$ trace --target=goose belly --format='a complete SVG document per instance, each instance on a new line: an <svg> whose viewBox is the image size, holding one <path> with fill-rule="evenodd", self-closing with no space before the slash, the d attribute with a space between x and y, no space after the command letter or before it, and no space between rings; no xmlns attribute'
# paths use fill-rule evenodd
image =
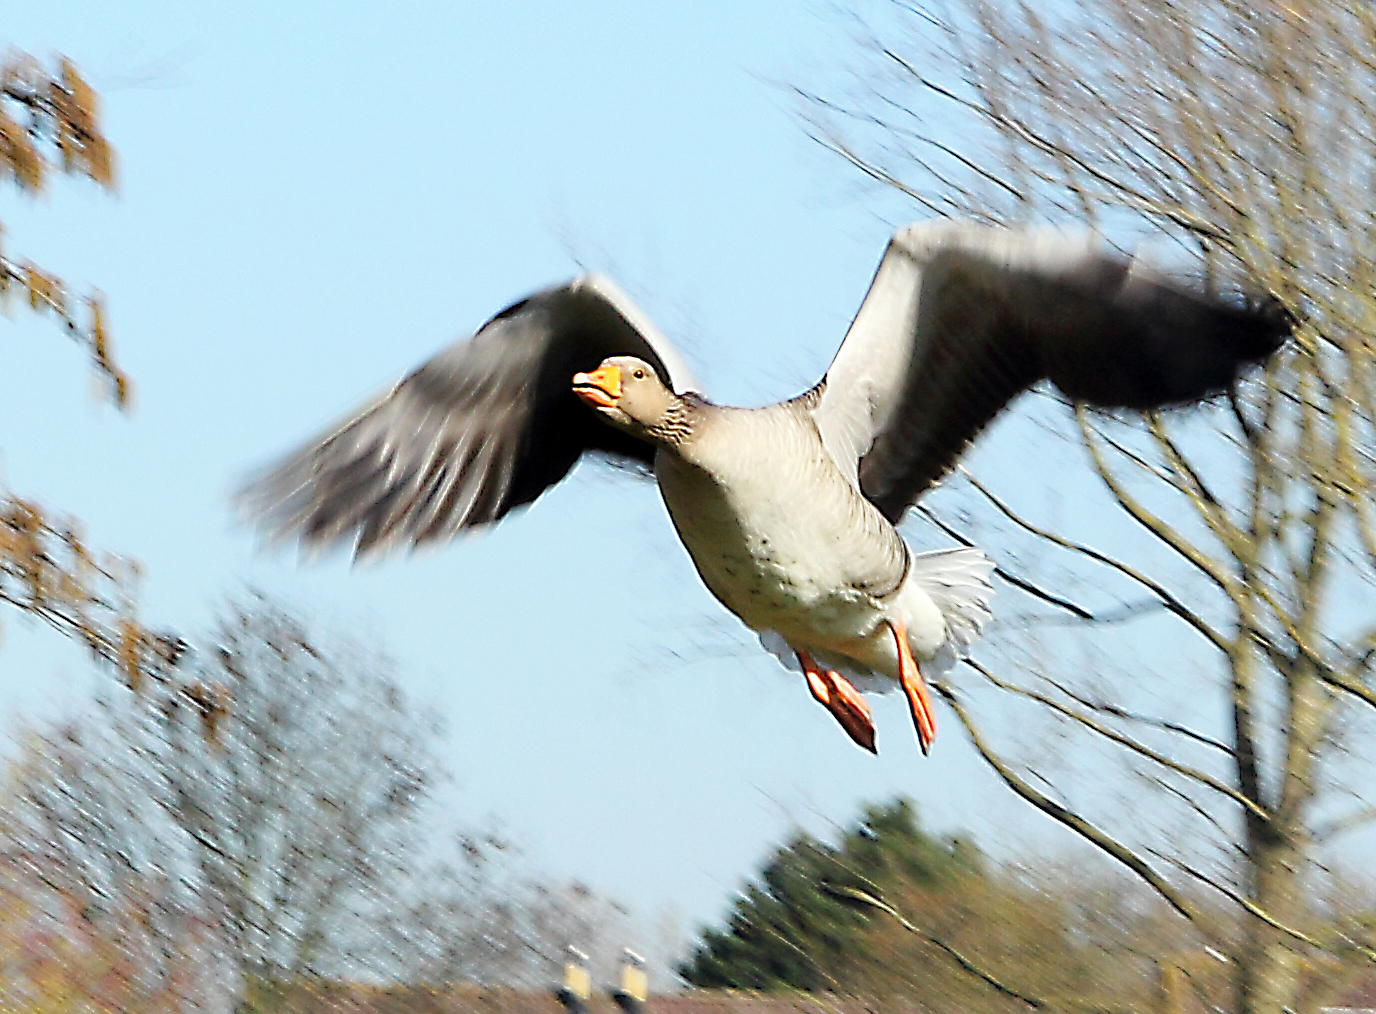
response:
<svg viewBox="0 0 1376 1014"><path fill-rule="evenodd" d="M884 617L882 599L902 581L904 561L900 556L895 573L892 546L871 546L863 528L846 523L855 506L846 501L849 488L781 474L775 467L744 468L724 479L680 459L661 454L655 466L661 493L675 527L704 583L717 599L754 631L774 630L791 644L821 648L869 637Z"/></svg>

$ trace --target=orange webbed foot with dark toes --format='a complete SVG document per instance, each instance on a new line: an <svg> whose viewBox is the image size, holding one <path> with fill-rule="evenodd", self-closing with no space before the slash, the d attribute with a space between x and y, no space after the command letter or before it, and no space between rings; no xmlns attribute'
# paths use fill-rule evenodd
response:
<svg viewBox="0 0 1376 1014"><path fill-rule="evenodd" d="M868 707L854 686L837 672L822 668L807 652L794 650L802 667L812 694L817 701L827 708L854 742L873 753L877 753L875 742L876 732Z"/></svg>

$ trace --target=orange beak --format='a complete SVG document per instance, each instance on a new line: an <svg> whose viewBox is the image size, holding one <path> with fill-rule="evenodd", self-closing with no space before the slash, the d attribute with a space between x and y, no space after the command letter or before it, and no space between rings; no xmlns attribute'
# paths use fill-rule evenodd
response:
<svg viewBox="0 0 1376 1014"><path fill-rule="evenodd" d="M592 372L575 374L572 381L574 393L589 404L600 407L614 407L622 393L620 369L613 365L602 365Z"/></svg>

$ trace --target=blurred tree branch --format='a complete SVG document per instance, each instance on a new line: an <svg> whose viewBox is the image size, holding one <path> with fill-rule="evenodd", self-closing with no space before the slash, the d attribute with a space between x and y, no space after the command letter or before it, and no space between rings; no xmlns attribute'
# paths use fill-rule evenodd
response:
<svg viewBox="0 0 1376 1014"><path fill-rule="evenodd" d="M911 922L896 909L880 897L863 890L845 885L824 884L823 889L841 899L873 908L890 916L906 931L913 934L946 955L964 970L1004 996L1017 1001L1035 1010L1056 1010L1055 1006L1040 997L1016 989L1006 984L979 963L940 937L927 932Z"/></svg>
<svg viewBox="0 0 1376 1014"><path fill-rule="evenodd" d="M31 196L43 192L53 171L82 176L109 191L115 186L113 150L100 129L97 97L69 60L58 58L56 73L49 73L31 56L14 52L0 62L0 173L14 183L21 193ZM72 296L61 279L26 260L17 260L0 253L0 297L15 287L23 292L32 310L53 312L72 337L86 347L96 367L109 381L112 399L122 408L127 407L131 393L129 381L111 357L100 298L96 293L79 300Z"/></svg>
<svg viewBox="0 0 1376 1014"><path fill-rule="evenodd" d="M393 930L415 865L421 808L435 781L432 723L411 709L381 662L352 645L341 649L321 643L284 611L258 598L231 609L216 632L177 667L154 671L138 693L108 683L96 714L27 736L0 789L0 1010L33 1010L19 1001L32 994L51 1000L57 988L99 1010L232 1012L248 987L261 999L279 985L420 973L422 954L398 946ZM425 897L438 902L446 885L429 879ZM65 936L42 931L71 922Z"/></svg>
<svg viewBox="0 0 1376 1014"><path fill-rule="evenodd" d="M134 600L137 566L91 550L73 521L60 518L33 501L0 490L0 600L39 619L87 647L95 657L116 667L131 686L139 686L147 672L176 659L175 640L155 636L138 621ZM114 155L100 127L96 95L69 60L59 58L52 72L26 53L12 53L0 61L0 174L26 196L41 194L55 172L83 177L110 191L114 185ZM117 406L127 411L132 393L129 380L112 358L101 299L97 293L78 299L58 277L28 261L0 252L0 300L18 290L34 311L53 313L71 337L85 347Z"/></svg>

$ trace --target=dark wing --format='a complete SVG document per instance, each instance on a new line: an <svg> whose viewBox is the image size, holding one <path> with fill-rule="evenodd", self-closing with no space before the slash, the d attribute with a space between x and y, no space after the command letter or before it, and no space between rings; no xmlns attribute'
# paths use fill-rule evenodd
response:
<svg viewBox="0 0 1376 1014"><path fill-rule="evenodd" d="M448 346L372 404L252 480L239 496L241 506L276 538L298 538L309 547L351 542L356 555L452 537L461 529L495 522L562 479L581 455L590 451L652 463L655 449L600 421L571 391L575 372L592 370L608 356L633 355L651 364L666 383L681 393L692 381L675 352L623 293L604 278L588 277L535 294L503 310L471 337Z"/></svg>
<svg viewBox="0 0 1376 1014"><path fill-rule="evenodd" d="M897 233L887 248L871 287L816 396L812 411L829 453L868 498L893 522L953 465L970 442L1020 392L1047 377L1069 397L1099 406L1142 409L1193 402L1225 389L1245 365L1262 360L1285 341L1292 324L1276 306L1249 307L1190 288L1093 249L1091 240L943 222L919 225Z"/></svg>

